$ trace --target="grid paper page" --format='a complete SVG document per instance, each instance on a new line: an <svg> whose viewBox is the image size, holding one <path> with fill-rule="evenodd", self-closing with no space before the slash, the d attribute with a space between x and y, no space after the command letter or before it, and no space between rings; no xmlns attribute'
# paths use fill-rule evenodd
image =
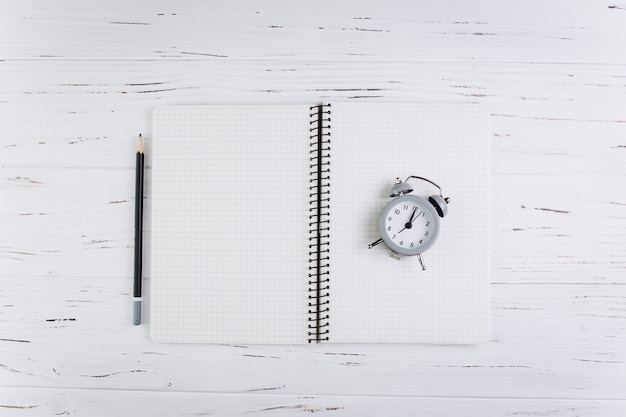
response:
<svg viewBox="0 0 626 417"><path fill-rule="evenodd" d="M331 253L330 342L439 343L455 343L468 344L486 341L489 335L489 276L490 272L489 217L490 171L488 121L486 109L477 105L419 104L360 104L332 103ZM442 187L444 197L450 197L449 214L441 220L441 232L435 245L423 254L427 270L422 272L417 257L393 258L383 243L369 250L368 245L379 238L378 220L380 212L390 200L389 193L396 177L403 180L412 175L426 177ZM415 188L414 194L426 196L439 193L435 186L416 180L409 180Z"/></svg>
<svg viewBox="0 0 626 417"><path fill-rule="evenodd" d="M308 206L309 106L225 106L169 106L158 108L153 115L152 196L152 234L151 333L154 340L164 342L252 343L307 343L307 322L308 232L307 217Z"/></svg>

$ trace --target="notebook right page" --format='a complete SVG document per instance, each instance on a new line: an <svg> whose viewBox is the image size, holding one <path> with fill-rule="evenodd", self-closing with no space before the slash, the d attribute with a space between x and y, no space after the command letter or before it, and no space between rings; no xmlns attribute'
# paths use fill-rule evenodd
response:
<svg viewBox="0 0 626 417"><path fill-rule="evenodd" d="M488 113L484 106L467 104L341 103L331 103L331 224L330 341L340 343L411 343L472 344L487 341L489 334L490 216L490 143ZM378 222L380 212L391 199L389 193L396 177L406 180L410 176L424 177L440 185L444 197L450 198L448 215L441 219L441 231L435 245L423 254L426 270L422 270L417 257L395 257L383 243L369 250L368 245L380 237ZM414 194L426 197L440 192L437 188L423 181L409 180L415 187Z"/></svg>

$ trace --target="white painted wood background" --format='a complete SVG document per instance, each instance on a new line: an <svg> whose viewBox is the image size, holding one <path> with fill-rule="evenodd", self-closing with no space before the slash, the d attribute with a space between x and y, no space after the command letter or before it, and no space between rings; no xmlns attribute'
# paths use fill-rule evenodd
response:
<svg viewBox="0 0 626 417"><path fill-rule="evenodd" d="M625 416L626 409L626 4L594 0L516 1L346 1L292 2L287 0L226 2L109 0L102 2L7 0L0 5L0 416L293 415L312 413L333 416ZM150 341L147 326L131 326L135 134L151 135L151 111L160 104L245 103L315 103L322 100L476 102L489 104L493 123L492 230L493 237L492 340L481 346L328 345L308 346L157 345Z"/></svg>

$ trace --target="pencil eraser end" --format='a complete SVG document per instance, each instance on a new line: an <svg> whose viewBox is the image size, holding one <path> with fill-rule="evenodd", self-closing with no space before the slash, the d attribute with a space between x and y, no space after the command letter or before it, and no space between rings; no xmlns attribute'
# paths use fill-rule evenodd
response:
<svg viewBox="0 0 626 417"><path fill-rule="evenodd" d="M141 318L142 304L141 300L135 300L133 303L133 325L137 325L141 324Z"/></svg>

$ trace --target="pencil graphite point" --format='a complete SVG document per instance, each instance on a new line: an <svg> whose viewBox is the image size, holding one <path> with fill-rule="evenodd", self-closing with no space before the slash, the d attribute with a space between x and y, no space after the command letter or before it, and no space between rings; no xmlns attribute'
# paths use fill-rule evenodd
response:
<svg viewBox="0 0 626 417"><path fill-rule="evenodd" d="M138 141L137 149L137 153L144 153L144 146L142 138L142 134L139 134Z"/></svg>

